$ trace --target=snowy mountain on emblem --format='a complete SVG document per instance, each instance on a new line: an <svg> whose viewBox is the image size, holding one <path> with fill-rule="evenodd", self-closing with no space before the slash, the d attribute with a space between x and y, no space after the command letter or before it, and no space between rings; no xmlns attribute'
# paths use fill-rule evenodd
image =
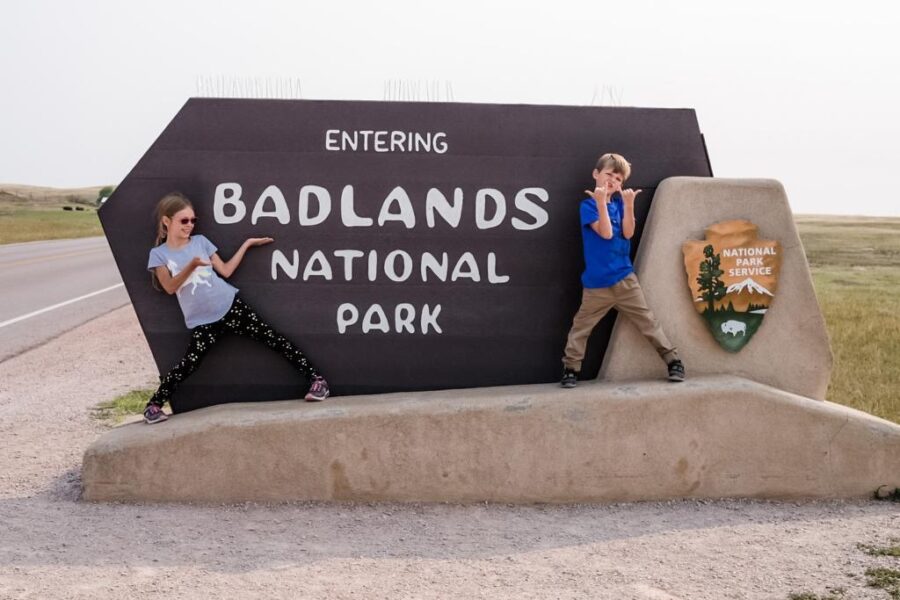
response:
<svg viewBox="0 0 900 600"><path fill-rule="evenodd" d="M748 278L740 282L728 286L726 293L730 294L733 293L741 293L745 291L752 294L763 294L775 297L768 289L756 282L752 278Z"/></svg>

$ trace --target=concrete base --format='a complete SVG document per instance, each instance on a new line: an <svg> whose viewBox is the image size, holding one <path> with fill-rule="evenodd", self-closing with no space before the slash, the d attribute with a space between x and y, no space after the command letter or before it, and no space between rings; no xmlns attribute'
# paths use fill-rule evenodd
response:
<svg viewBox="0 0 900 600"><path fill-rule="evenodd" d="M709 376L679 384L657 381L637 384L585 383L573 390L544 385L338 398L319 404L284 402L220 405L179 415L160 425L129 424L106 433L85 452L83 474L84 498L93 501L134 501L219 502L321 500L361 501L540 502L568 503L727 497L782 498L866 497L883 485L900 487L900 426L855 410L790 394L752 381L729 376Z"/></svg>

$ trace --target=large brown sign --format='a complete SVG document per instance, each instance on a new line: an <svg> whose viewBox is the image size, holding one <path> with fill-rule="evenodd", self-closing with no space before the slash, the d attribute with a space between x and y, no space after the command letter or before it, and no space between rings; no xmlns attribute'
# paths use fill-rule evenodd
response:
<svg viewBox="0 0 900 600"><path fill-rule="evenodd" d="M548 382L558 378L565 336L579 302L582 261L578 206L598 155L609 150L621 153L634 163L630 186L644 189L637 203L638 238L658 181L673 175L710 176L704 145L693 110L468 104L192 99L186 104L100 211L101 220L158 367L165 373L181 356L190 338L174 298L152 289L145 264L155 235L151 212L162 194L179 189L194 201L200 232L216 243L222 256L229 257L247 236L273 236L275 243L251 251L231 281L264 318L298 344L328 378L336 395ZM281 399L301 396L304 381L278 355L250 341L238 338L223 340L175 396L173 410L181 411L222 402ZM597 372L612 324L609 319L596 330L583 370L589 375Z"/></svg>

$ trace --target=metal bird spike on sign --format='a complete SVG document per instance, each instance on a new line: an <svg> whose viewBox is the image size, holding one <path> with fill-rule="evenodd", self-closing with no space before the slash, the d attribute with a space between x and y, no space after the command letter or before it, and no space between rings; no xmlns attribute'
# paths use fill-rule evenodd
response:
<svg viewBox="0 0 900 600"><path fill-rule="evenodd" d="M705 321L717 342L728 352L740 351L758 330L774 298L781 262L781 245L778 241L758 239L758 227L750 221L735 220L713 224L705 230L705 240L693 240L685 242L682 247L689 286L695 308Z"/></svg>

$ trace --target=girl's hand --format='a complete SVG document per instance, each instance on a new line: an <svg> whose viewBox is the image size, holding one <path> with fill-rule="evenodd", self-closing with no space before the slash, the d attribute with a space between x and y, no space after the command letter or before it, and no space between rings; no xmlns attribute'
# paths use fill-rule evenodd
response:
<svg viewBox="0 0 900 600"><path fill-rule="evenodd" d="M587 190L583 191L587 194L597 202L598 206L602 204L604 205L608 202L609 198L609 193L606 187L596 187L593 191Z"/></svg>
<svg viewBox="0 0 900 600"><path fill-rule="evenodd" d="M190 269L194 269L198 267L205 266L210 266L210 262L207 261L202 258L198 257L193 257L187 268Z"/></svg>
<svg viewBox="0 0 900 600"><path fill-rule="evenodd" d="M275 240L271 237L263 237L259 238L248 238L245 242L246 247L251 247L265 245L273 242Z"/></svg>
<svg viewBox="0 0 900 600"><path fill-rule="evenodd" d="M641 189L633 190L631 188L621 191L622 197L625 202L633 204L634 201L637 195L643 191Z"/></svg>

